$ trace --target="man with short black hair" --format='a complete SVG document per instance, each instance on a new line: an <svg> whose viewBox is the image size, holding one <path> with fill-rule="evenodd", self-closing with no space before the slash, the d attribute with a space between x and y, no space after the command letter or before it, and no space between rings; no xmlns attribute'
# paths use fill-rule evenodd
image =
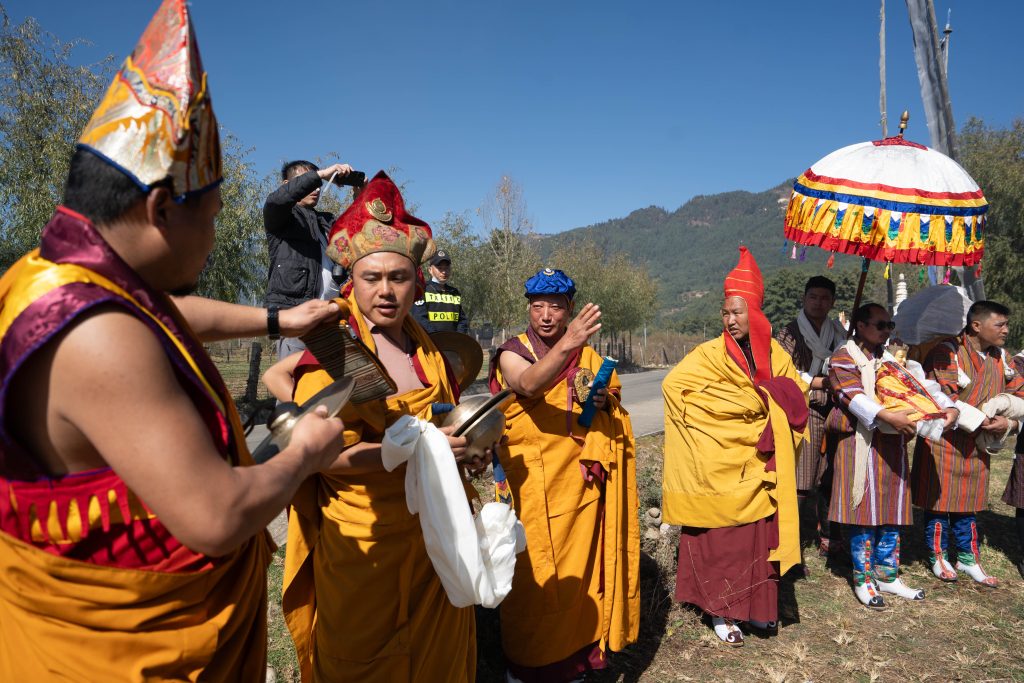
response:
<svg viewBox="0 0 1024 683"><path fill-rule="evenodd" d="M270 462L254 466L231 395L202 343L265 332L266 310L193 297L171 298L194 289L213 245L223 176L217 126L186 0L164 0L80 137L70 167L63 201L42 231L39 247L18 260L0 279L0 624L0 681L77 680L262 680L266 672L267 619L266 572L274 548L265 529L305 480L332 461L343 437L341 420L314 414L301 418L288 445ZM314 301L282 313L277 323L296 336L339 315L336 304Z"/></svg>
<svg viewBox="0 0 1024 683"><path fill-rule="evenodd" d="M426 284L423 298L414 302L413 314L419 323L430 333L445 331L452 331L468 334L468 320L463 310L461 293L457 288L449 284L452 270L452 260L448 251L439 249L429 263L430 280Z"/></svg>
<svg viewBox="0 0 1024 683"><path fill-rule="evenodd" d="M912 475L914 504L925 511L925 539L929 550L933 573L943 581L956 581L958 569L980 584L991 587L998 586L998 580L986 574L981 567L976 512L987 508L990 458L987 449L976 447L975 436L982 433L1005 434L1015 425L1006 418L998 415L982 422L976 433L971 433L962 428L949 431L936 444L919 438L916 447ZM979 407L997 394L1008 393L1024 398L1024 380L1005 359L1003 350L1009 330L1008 325L1010 310L1004 305L990 301L977 301L968 310L966 326L960 336L944 339L932 349L922 365L928 377L937 381L952 400ZM957 561L954 569L947 560L948 540L951 532L957 545Z"/></svg>
<svg viewBox="0 0 1024 683"><path fill-rule="evenodd" d="M831 483L829 463L835 451L834 439L830 439L826 449L825 420L834 404L829 393L828 360L832 353L845 342L846 332L838 321L827 317L835 302L836 284L825 276L812 276L806 283L800 312L795 320L775 332L774 337L791 357L802 379L808 386L809 411L808 426L809 442L805 444L798 459L796 477L801 514L816 519L820 540L820 551L824 555L837 549L830 547L830 532L828 516Z"/></svg>
<svg viewBox="0 0 1024 683"><path fill-rule="evenodd" d="M295 306L311 299L331 299L338 296L339 283L333 276L333 264L325 255L327 236L334 218L331 213L315 210L320 197L322 183L336 176L344 178L354 171L350 165L337 163L320 170L310 161L294 160L283 165L281 171L282 185L267 197L264 207L264 223L270 260L266 303L269 308L283 308ZM300 339L280 338L278 345L278 359L305 348Z"/></svg>

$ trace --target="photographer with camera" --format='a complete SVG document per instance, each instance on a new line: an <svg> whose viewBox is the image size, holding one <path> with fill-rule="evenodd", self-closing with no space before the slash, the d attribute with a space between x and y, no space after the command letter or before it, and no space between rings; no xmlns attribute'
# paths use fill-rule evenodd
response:
<svg viewBox="0 0 1024 683"><path fill-rule="evenodd" d="M316 209L324 181L333 181L336 185L362 187L366 176L347 164L333 164L323 169L308 161L298 160L286 163L281 170L282 185L267 197L264 207L264 221L270 261L266 302L270 316L271 340L277 340L278 359L305 348L300 340L291 338L276 338L273 321L277 308L288 308L316 298L329 299L337 297L340 284L347 278L325 255L327 235L334 220L334 215Z"/></svg>

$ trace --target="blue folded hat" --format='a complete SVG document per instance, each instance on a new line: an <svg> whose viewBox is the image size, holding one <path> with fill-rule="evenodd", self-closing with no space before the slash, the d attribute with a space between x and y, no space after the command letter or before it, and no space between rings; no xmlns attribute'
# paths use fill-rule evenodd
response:
<svg viewBox="0 0 1024 683"><path fill-rule="evenodd" d="M561 270L545 268L525 282L525 294L526 298L539 295L564 295L571 300L577 291L574 281Z"/></svg>

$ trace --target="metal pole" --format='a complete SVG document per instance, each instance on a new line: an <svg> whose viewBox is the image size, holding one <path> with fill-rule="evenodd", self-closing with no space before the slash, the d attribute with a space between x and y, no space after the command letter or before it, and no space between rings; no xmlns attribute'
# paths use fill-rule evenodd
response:
<svg viewBox="0 0 1024 683"><path fill-rule="evenodd" d="M886 61L885 38L885 0L881 0L880 15L880 31L879 35L880 51L879 63L880 77L880 108L882 135L883 138L887 137L887 118L886 85Z"/></svg>

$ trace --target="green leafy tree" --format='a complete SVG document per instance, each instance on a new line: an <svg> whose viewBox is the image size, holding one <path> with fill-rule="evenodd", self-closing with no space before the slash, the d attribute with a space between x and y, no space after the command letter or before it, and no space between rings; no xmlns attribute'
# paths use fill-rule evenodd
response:
<svg viewBox="0 0 1024 683"><path fill-rule="evenodd" d="M62 197L70 159L78 136L88 121L113 72L114 61L111 56L95 64L76 66L70 61L73 50L81 41L65 43L44 31L32 17L17 25L12 24L5 10L0 6L0 146L0 270L5 270L25 252L37 246L40 233Z"/></svg>
<svg viewBox="0 0 1024 683"><path fill-rule="evenodd" d="M64 43L42 29L32 17L15 26L0 5L0 92L4 93L0 101L0 269L6 270L15 260L38 244L40 232L61 200L70 160L77 140L110 81L116 64L112 55L92 65L72 65L72 52L81 41ZM205 295L228 300L262 300L267 270L261 208L267 189L256 177L247 149L231 134L223 133L224 182L221 188L224 207L217 219L217 243L201 278L198 291Z"/></svg>
<svg viewBox="0 0 1024 683"><path fill-rule="evenodd" d="M230 301L261 302L265 293L268 264L265 235L263 228L262 205L268 191L265 184L259 180L248 156L252 150L242 146L238 138L228 132L222 135L222 150L224 179L221 185L222 208L216 219L216 236L214 248L198 283L197 293L211 298Z"/></svg>
<svg viewBox="0 0 1024 683"><path fill-rule="evenodd" d="M657 286L644 267L633 262L627 255L620 253L608 254L591 239L562 246L553 251L548 260L550 266L564 271L577 282L577 302L593 302L599 305L602 311L602 333L614 335L639 329L643 324L652 320L657 312Z"/></svg>
<svg viewBox="0 0 1024 683"><path fill-rule="evenodd" d="M524 282L540 267L540 259L531 239L532 224L526 212L526 205L521 186L508 176L504 176L489 199L478 210L484 225L485 235L481 244L481 258L485 260L489 274L483 302L483 317L498 328L505 329L521 325L526 319L523 291Z"/></svg>
<svg viewBox="0 0 1024 683"><path fill-rule="evenodd" d="M434 239L438 248L446 251L452 256L452 284L460 289L464 312L474 326L483 319L487 301L490 273L489 265L480 237L474 232L468 217L465 213L457 213L449 211L433 226Z"/></svg>
<svg viewBox="0 0 1024 683"><path fill-rule="evenodd" d="M1008 129L989 128L980 119L972 118L964 125L959 138L961 163L981 187L989 203L985 236L984 275L987 298L999 301L1011 306L1015 313L1011 318L1011 344L1019 348L1024 342L1024 118L1016 119Z"/></svg>

